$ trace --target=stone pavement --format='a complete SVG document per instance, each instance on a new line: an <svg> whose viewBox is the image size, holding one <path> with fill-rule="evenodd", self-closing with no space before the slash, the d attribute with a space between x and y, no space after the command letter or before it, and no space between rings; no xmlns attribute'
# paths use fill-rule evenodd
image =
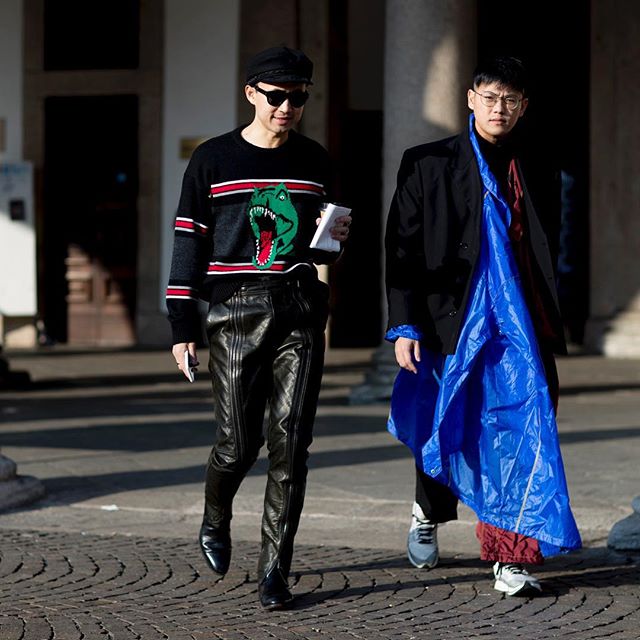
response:
<svg viewBox="0 0 640 640"><path fill-rule="evenodd" d="M34 505L0 514L0 640L207 638L494 638L640 638L640 569L636 557L606 550L606 537L613 523L631 513L630 500L640 492L640 361L568 357L559 362L562 391L559 426L574 511L587 547L582 552L551 560L538 572L546 591L535 599L506 598L493 591L489 568L477 559L473 514L462 507L459 521L441 528L442 565L429 572L415 570L405 561L404 546L412 493L412 462L405 449L384 432L387 405L348 406L348 390L362 379L370 352L361 350L329 351L310 465L308 496L298 537L291 582L296 599L293 610L265 615L257 605L255 571L266 463L262 456L237 495L233 525L234 553L232 571L222 580L207 571L195 542L202 506L202 476L212 437L208 383L203 372L193 386L177 377L168 354L157 352L85 352L55 351L9 355L13 370L28 370L35 382L29 390L0 392L0 448L18 464L18 472L41 478L49 495Z"/></svg>

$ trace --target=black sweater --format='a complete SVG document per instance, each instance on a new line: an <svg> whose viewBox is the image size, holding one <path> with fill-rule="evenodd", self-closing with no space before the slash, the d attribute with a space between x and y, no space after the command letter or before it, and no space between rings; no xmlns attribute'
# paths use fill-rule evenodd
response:
<svg viewBox="0 0 640 640"><path fill-rule="evenodd" d="M243 139L240 128L207 141L195 150L185 173L176 217L173 255L167 297L167 306L173 334L173 343L195 341L200 335L200 320L197 307L198 298L214 303L229 298L244 280L267 274L290 274L295 270L316 271L312 263L331 262L338 255L308 249L315 230L319 204L325 200L330 171L328 154L320 144L292 131L284 144L275 148L256 147Z"/></svg>

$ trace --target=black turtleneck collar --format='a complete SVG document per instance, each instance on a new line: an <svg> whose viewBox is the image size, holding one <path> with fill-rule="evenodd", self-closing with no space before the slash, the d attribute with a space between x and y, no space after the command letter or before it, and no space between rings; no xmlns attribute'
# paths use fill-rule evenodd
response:
<svg viewBox="0 0 640 640"><path fill-rule="evenodd" d="M515 142L511 135L506 138L496 143L492 143L483 138L477 131L474 126L476 136L482 155L505 194L509 168L511 161L515 155Z"/></svg>

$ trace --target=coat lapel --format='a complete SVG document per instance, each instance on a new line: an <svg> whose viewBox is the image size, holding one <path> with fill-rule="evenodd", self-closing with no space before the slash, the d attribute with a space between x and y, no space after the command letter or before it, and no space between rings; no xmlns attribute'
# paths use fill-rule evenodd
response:
<svg viewBox="0 0 640 640"><path fill-rule="evenodd" d="M449 168L453 190L453 197L456 204L456 211L460 219L465 219L470 214L480 222L482 211L482 184L477 164L469 138L468 132L463 132L454 139L454 153ZM464 202L464 207L459 206Z"/></svg>

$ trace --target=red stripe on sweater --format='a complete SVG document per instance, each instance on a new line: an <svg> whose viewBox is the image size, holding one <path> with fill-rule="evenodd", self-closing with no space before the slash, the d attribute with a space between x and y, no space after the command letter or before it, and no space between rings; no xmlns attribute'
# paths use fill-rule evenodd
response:
<svg viewBox="0 0 640 640"><path fill-rule="evenodd" d="M192 222L183 221L178 219L175 224L176 229L188 229L200 232L202 234L207 234L207 229L200 225L197 225Z"/></svg>
<svg viewBox="0 0 640 640"><path fill-rule="evenodd" d="M211 194L215 196L224 194L231 191L251 190L255 188L262 188L270 186L277 186L283 183L287 189L292 192L309 192L316 193L320 195L324 194L324 189L317 185L308 183L265 181L254 181L248 182L229 184L219 186L217 185L212 185L211 190Z"/></svg>
<svg viewBox="0 0 640 640"><path fill-rule="evenodd" d="M210 265L208 269L208 273L238 271L253 271L257 272L274 271L280 271L284 270L285 265L281 264L275 264L267 269L259 269L252 265L236 265L232 266L224 265Z"/></svg>
<svg viewBox="0 0 640 640"><path fill-rule="evenodd" d="M192 289L186 288L167 288L166 295L192 296L196 292Z"/></svg>

